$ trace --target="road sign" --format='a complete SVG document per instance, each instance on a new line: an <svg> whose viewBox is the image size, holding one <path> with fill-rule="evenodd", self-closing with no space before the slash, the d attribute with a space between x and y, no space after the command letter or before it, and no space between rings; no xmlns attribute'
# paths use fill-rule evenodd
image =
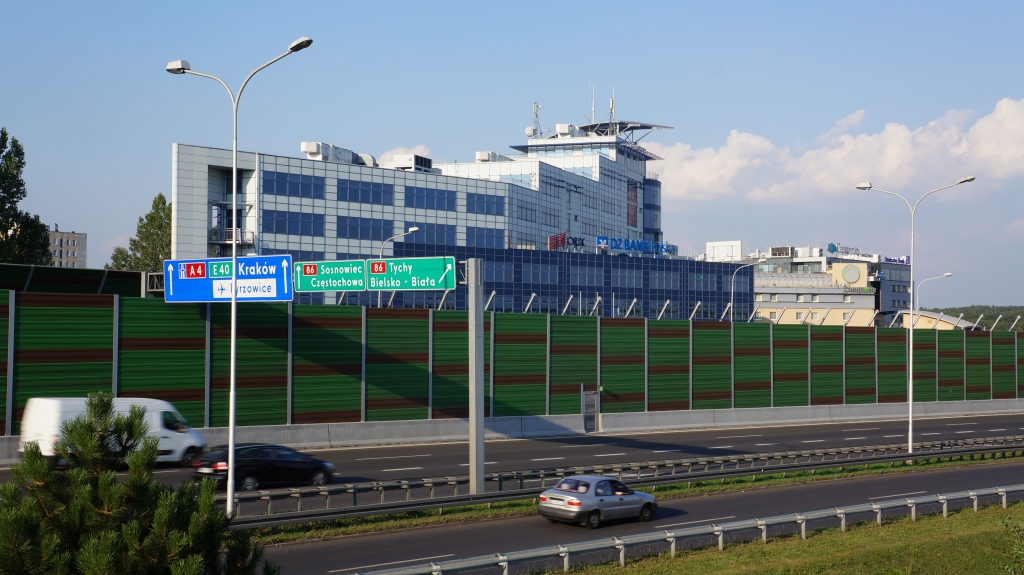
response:
<svg viewBox="0 0 1024 575"><path fill-rule="evenodd" d="M231 301L231 258L215 258L211 259L164 260L165 288L165 302L178 303L194 302L202 303ZM292 301L294 293L292 284L290 255L250 256L238 258L238 301Z"/></svg>
<svg viewBox="0 0 1024 575"><path fill-rule="evenodd" d="M367 291L410 291L433 290L453 290L456 286L456 270L454 257L426 257L422 258L407 258L367 260Z"/></svg>
<svg viewBox="0 0 1024 575"><path fill-rule="evenodd" d="M353 291L364 291L366 287L366 260L348 260L340 261L299 262L294 264L294 284L296 292Z"/></svg>

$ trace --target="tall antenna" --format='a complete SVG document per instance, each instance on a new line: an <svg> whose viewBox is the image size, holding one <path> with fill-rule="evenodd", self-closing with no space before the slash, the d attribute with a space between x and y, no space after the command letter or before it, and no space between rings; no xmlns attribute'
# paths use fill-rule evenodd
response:
<svg viewBox="0 0 1024 575"><path fill-rule="evenodd" d="M533 104L533 122L532 126L527 127L525 131L527 136L530 138L544 138L544 131L540 128L539 113L542 107L536 100Z"/></svg>
<svg viewBox="0 0 1024 575"><path fill-rule="evenodd" d="M610 101L609 124L609 133L614 135L618 135L617 127L615 127L615 89L613 86L612 95Z"/></svg>

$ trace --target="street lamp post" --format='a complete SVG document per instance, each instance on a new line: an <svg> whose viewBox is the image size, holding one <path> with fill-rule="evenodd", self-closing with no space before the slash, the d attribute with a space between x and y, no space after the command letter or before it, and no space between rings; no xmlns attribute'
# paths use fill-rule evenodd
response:
<svg viewBox="0 0 1024 575"><path fill-rule="evenodd" d="M184 60L179 60L168 63L166 70L173 74L190 74L218 81L227 91L232 104L232 174L231 231L232 251L231 282L232 290L230 306L230 361L229 376L228 473L226 487L226 512L229 518L234 515L235 433L236 405L237 299L236 273L237 269L237 249L239 242L239 226L237 208L237 190L238 180L237 157L237 120L238 104L243 91L247 84L256 73L291 54L302 50L312 45L312 40L306 36L296 40L289 45L287 51L257 68L247 76L235 94L223 80L215 76L192 71L188 62Z"/></svg>
<svg viewBox="0 0 1024 575"><path fill-rule="evenodd" d="M419 228L416 226L411 226L406 232L392 236L388 238L383 242L379 252L379 259L383 259L383 252L385 247L388 242L398 238L406 236L419 231ZM381 308L382 304L382 292L378 291L378 308Z"/></svg>
<svg viewBox="0 0 1024 575"><path fill-rule="evenodd" d="M914 298L910 319L910 330L912 331L916 323L915 314L919 316L917 309L919 306L919 299ZM938 279L943 279L952 276L952 273L947 272L942 275L930 278L921 281L918 285L918 289L926 282Z"/></svg>
<svg viewBox="0 0 1024 575"><path fill-rule="evenodd" d="M754 266L755 265L766 262L766 258L761 258L755 262L737 267L732 274L730 294L729 315L731 323L733 320L734 307L733 304L734 300L735 278L738 271L746 267Z"/></svg>
<svg viewBox="0 0 1024 575"><path fill-rule="evenodd" d="M914 252L915 244L915 223L916 209L924 198L934 193L962 184L972 182L976 179L972 176L967 176L952 184L935 189L921 196L913 205L903 196L897 193L887 191L876 188L869 182L857 184L856 188L860 190L871 190L895 196L903 200L910 210L911 220L910 253L910 298L912 317L916 300L914 292L913 271L916 260ZM908 453L913 453L913 329L910 329L908 335L909 343L907 387L908 395Z"/></svg>

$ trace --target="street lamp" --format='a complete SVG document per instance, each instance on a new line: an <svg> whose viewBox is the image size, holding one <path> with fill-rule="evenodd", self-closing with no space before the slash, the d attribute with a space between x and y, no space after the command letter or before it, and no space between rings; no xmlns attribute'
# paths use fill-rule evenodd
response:
<svg viewBox="0 0 1024 575"><path fill-rule="evenodd" d="M309 37L301 37L290 44L286 52L257 68L247 76L236 95L224 81L215 76L192 71L187 60L173 61L167 64L166 69L171 74L190 74L218 81L226 90L231 100L233 125L232 136L232 184L231 231L232 251L231 282L232 290L230 308L230 343L228 449L228 474L226 486L227 495L226 512L229 518L234 514L235 436L236 392L237 310L237 287L236 283L238 234L239 226L237 208L237 188L238 180L237 157L237 116L239 99L246 85L256 73L291 54L302 50L313 44Z"/></svg>
<svg viewBox="0 0 1024 575"><path fill-rule="evenodd" d="M972 175L960 179L954 183L933 190L921 196L913 205L902 195L876 188L869 182L857 184L856 188L860 190L871 190L895 196L903 200L910 210L911 220L910 257L910 298L912 315L915 308L916 300L914 293L913 271L916 259L914 254L915 240L915 223L916 209L924 198L934 193L962 184L972 182L976 179ZM913 329L911 328L909 333L908 382L907 386L908 394L908 453L913 453Z"/></svg>
<svg viewBox="0 0 1024 575"><path fill-rule="evenodd" d="M412 234L419 231L420 228L416 226L413 226L408 228L406 232L392 236L383 241L379 254L379 259L383 259L383 252L386 245L389 241ZM382 293L380 290L378 293L378 308L382 308Z"/></svg>
<svg viewBox="0 0 1024 575"><path fill-rule="evenodd" d="M915 297L911 311L910 322L910 328L912 331L914 327L919 319L915 321L915 313L919 316L919 312L916 311L919 306L919 300ZM948 272L942 275L922 280L918 285L918 289L925 283L937 279L943 279L952 276L952 273Z"/></svg>
<svg viewBox="0 0 1024 575"><path fill-rule="evenodd" d="M734 311L733 307L735 283L735 279L737 272L741 269L766 262L766 258L761 258L755 262L737 267L732 274L730 296L729 312L730 322L733 322L733 315Z"/></svg>

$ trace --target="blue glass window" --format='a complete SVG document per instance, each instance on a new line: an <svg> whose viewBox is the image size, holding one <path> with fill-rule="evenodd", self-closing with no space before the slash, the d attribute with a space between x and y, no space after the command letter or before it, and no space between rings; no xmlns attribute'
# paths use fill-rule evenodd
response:
<svg viewBox="0 0 1024 575"><path fill-rule="evenodd" d="M505 215L505 198L501 196L488 195L484 194L467 193L467 206L466 211L469 213L503 216Z"/></svg>
<svg viewBox="0 0 1024 575"><path fill-rule="evenodd" d="M293 262L312 261L321 261L325 259L325 253L317 251L297 250L275 249L261 249L261 255L291 255L293 259Z"/></svg>
<svg viewBox="0 0 1024 575"><path fill-rule="evenodd" d="M523 283L532 284L553 284L558 283L558 265L546 264L527 264L523 263Z"/></svg>
<svg viewBox="0 0 1024 575"><path fill-rule="evenodd" d="M375 183L353 180L338 179L337 183L338 189L338 201L379 205L394 205L394 185L387 183Z"/></svg>
<svg viewBox="0 0 1024 575"><path fill-rule="evenodd" d="M456 192L429 188L405 186L405 206L408 207L437 210L456 211Z"/></svg>
<svg viewBox="0 0 1024 575"><path fill-rule="evenodd" d="M323 237L325 233L324 227L325 215L317 214L270 210L263 210L262 227L262 233L269 233Z"/></svg>
<svg viewBox="0 0 1024 575"><path fill-rule="evenodd" d="M298 197L316 199L325 199L325 178L320 176L301 175L279 172L263 171L263 193L281 196Z"/></svg>
<svg viewBox="0 0 1024 575"><path fill-rule="evenodd" d="M504 230L489 228L466 227L466 245L470 247L500 248L504 248Z"/></svg>
<svg viewBox="0 0 1024 575"><path fill-rule="evenodd" d="M394 227L392 220L339 216L337 228L339 238L383 241L383 240L392 235Z"/></svg>
<svg viewBox="0 0 1024 575"><path fill-rule="evenodd" d="M444 224L418 223L414 222L406 222L406 229L414 226L419 227L419 232L405 236L406 242L415 243L420 243L452 246L456 245L456 226Z"/></svg>

